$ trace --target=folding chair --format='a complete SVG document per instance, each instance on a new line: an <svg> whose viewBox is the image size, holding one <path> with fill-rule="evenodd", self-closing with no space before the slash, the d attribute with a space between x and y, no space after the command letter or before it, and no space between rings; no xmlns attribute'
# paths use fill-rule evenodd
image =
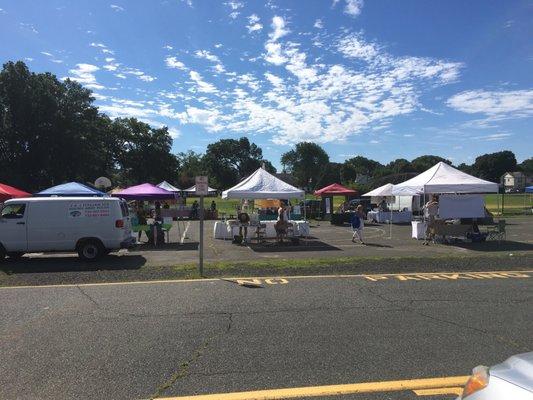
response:
<svg viewBox="0 0 533 400"><path fill-rule="evenodd" d="M498 240L498 242L501 242L502 238L504 241L506 238L506 220L498 220L498 222L496 225L488 227L487 234L487 240Z"/></svg>

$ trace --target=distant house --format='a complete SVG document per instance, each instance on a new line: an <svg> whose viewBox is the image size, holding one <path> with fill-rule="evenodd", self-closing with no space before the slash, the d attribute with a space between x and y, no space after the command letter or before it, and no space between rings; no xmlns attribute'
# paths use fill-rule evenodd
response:
<svg viewBox="0 0 533 400"><path fill-rule="evenodd" d="M523 191L526 186L533 184L533 177L525 175L523 172L518 171L514 172L507 172L501 176L500 183L504 187L505 191Z"/></svg>

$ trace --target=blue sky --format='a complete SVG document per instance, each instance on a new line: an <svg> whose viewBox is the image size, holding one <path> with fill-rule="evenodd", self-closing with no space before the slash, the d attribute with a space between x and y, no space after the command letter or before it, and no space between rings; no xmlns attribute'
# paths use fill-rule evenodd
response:
<svg viewBox="0 0 533 400"><path fill-rule="evenodd" d="M98 107L111 116L133 116L155 125L167 125L174 138L173 151L204 151L207 144L222 138L248 137L263 148L265 156L278 166L280 155L300 140L320 143L337 163L358 154L384 162L399 158L411 159L423 154L436 154L450 159L455 163L472 162L477 155L507 149L514 151L520 161L533 155L533 1L489 1L305 0L233 1L197 0L132 1L0 0L0 61L25 60L33 71L50 71L60 78L71 77L94 91Z"/></svg>

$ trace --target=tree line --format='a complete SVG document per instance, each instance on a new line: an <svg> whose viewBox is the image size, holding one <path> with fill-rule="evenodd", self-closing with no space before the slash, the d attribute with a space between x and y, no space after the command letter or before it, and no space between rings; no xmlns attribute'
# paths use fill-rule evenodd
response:
<svg viewBox="0 0 533 400"><path fill-rule="evenodd" d="M61 81L51 73L35 73L30 71L23 61L5 63L0 73L0 181L30 191L36 191L68 181L92 182L99 176L108 176L115 186L123 187L144 182L156 183L165 180L183 188L193 185L195 175L208 175L211 186L221 189L231 187L263 165L271 173L277 172L272 163L264 158L261 148L244 137L239 139L223 139L208 145L205 154L188 151L172 154L172 140L167 127L153 127L135 118L110 118L97 110L91 91L68 79ZM315 143L302 142L281 156L282 170L290 175L293 184L311 190L337 182L364 190L389 182L397 183L425 170L440 161L452 163L438 156L424 155L413 160L399 159L385 164L360 156L351 158L342 163L332 162L324 149ZM529 174L533 173L533 159L528 159L518 166L513 152L503 151L478 157L472 165L460 164L459 168L476 176L496 182L505 171L523 170Z"/></svg>

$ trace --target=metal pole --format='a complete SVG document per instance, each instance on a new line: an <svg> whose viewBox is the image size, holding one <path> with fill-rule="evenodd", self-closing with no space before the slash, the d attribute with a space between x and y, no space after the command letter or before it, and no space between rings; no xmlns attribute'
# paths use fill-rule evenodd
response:
<svg viewBox="0 0 533 400"><path fill-rule="evenodd" d="M203 277L203 267L204 245L204 197L202 194L200 197L200 207L199 205L200 210L199 219L200 217L199 226L200 231L199 236L199 273L200 277Z"/></svg>

